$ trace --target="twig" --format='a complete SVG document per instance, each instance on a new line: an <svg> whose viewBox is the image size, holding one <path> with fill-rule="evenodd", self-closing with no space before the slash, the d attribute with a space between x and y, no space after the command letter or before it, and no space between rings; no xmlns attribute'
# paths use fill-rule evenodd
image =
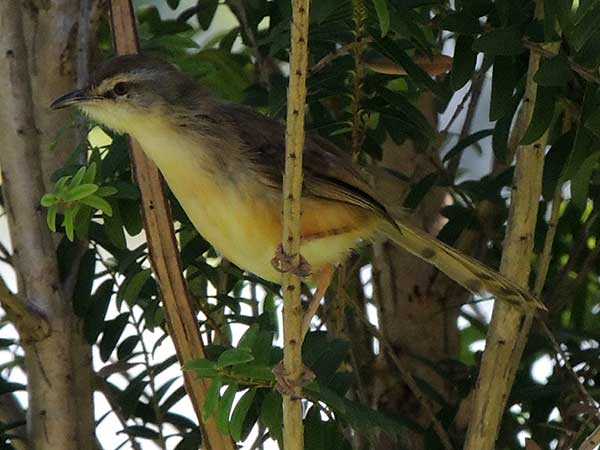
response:
<svg viewBox="0 0 600 450"><path fill-rule="evenodd" d="M556 310L554 304L559 301L562 290L563 279L564 280L568 279L567 275L571 270L578 259L580 254L587 245L590 232L596 221L600 215L600 209L594 208L583 225L576 243L571 248L567 262L564 264L556 278L557 281L553 284L552 294L546 303L551 312Z"/></svg>
<svg viewBox="0 0 600 450"><path fill-rule="evenodd" d="M579 450L593 450L597 449L597 448L600 443L600 425L595 428L592 432L585 440L579 448Z"/></svg>
<svg viewBox="0 0 600 450"><path fill-rule="evenodd" d="M0 304L4 309L9 320L17 329L21 338L26 341L38 341L49 335L50 329L48 321L24 302L15 294L13 294L7 286L4 280L0 276Z"/></svg>
<svg viewBox="0 0 600 450"><path fill-rule="evenodd" d="M574 381L581 396L586 402L595 412L595 416L600 419L600 410L598 410L598 404L585 388L585 386L580 381L578 376L570 363L569 359L560 346L555 337L544 321L540 321L541 327L545 334L551 342L555 351L561 358L569 374Z"/></svg>
<svg viewBox="0 0 600 450"><path fill-rule="evenodd" d="M127 428L127 419L123 413L122 409L109 384L106 380L98 376L96 378L96 390L100 392L105 397L117 419L120 422L123 429ZM133 435L127 434L128 439L131 445L132 450L143 450L140 444Z"/></svg>
<svg viewBox="0 0 600 450"><path fill-rule="evenodd" d="M365 74L365 67L362 58L363 51L366 45L363 41L365 30L365 23L367 14L364 0L354 0L352 5L354 25L355 45L352 52L354 60L353 91L351 104L352 118L352 127L351 148L353 161L357 162L365 135L365 131L360 108L362 95L363 81Z"/></svg>
<svg viewBox="0 0 600 450"><path fill-rule="evenodd" d="M572 70L577 73L583 78L588 81L600 84L600 76L592 70L589 69L577 63L571 58L567 59ZM558 53L542 44L533 42L525 37L522 41L523 46L534 52L547 58L557 57Z"/></svg>
<svg viewBox="0 0 600 450"><path fill-rule="evenodd" d="M469 425L464 450L478 450L494 448L500 423L532 321L532 315L524 315L515 309L501 302L496 302L489 330L476 389L472 415ZM516 162L507 233L501 264L501 273L522 286L527 287L533 244L541 186L543 166L547 136L546 132L541 138L529 145L520 146L517 151ZM526 124L531 121L538 85L532 80L540 65L541 55L534 52L530 53L523 109ZM543 17L541 2L537 2L536 17Z"/></svg>
<svg viewBox="0 0 600 450"><path fill-rule="evenodd" d="M247 37L251 48L256 59L256 65L258 69L259 80L261 84L268 87L270 85L269 72L267 68L265 57L261 54L254 31L248 22L244 5L242 0L226 0L226 3L232 12L236 17Z"/></svg>
<svg viewBox="0 0 600 450"><path fill-rule="evenodd" d="M306 85L308 50L309 0L292 0L292 9L290 69L287 115L285 171L283 185L283 231L282 240L283 252L292 258L292 265L300 266L300 246L301 242L300 229L302 178L302 166L304 143L304 115L306 95ZM303 366L301 351L303 310L300 301L301 281L298 276L288 271L282 274L282 285L284 301L283 321L284 335L284 369L293 387L293 395L283 395L283 442L286 450L304 450L304 437L302 419L301 389L299 383L302 376Z"/></svg>
<svg viewBox="0 0 600 450"><path fill-rule="evenodd" d="M130 143L133 171L142 195L142 209L152 266L158 279L165 309L167 325L177 353L178 360L183 364L188 361L205 358L205 350L198 328L195 310L182 273L180 257L174 233L170 209L165 195L163 180L157 168L145 155L137 143L131 139ZM214 418L203 421L202 408L208 387L205 380L196 378L191 372L184 371L184 385L193 405L202 433L207 450L233 450L233 444L230 438L219 431ZM110 5L115 50L118 55L138 53L138 46L135 19L131 0L111 0Z"/></svg>
<svg viewBox="0 0 600 450"><path fill-rule="evenodd" d="M360 45L364 45L373 42L372 38L364 37L360 42L356 41L343 45L337 49L322 58L316 63L309 68L309 74L313 76L324 68L333 61L341 57L349 54L356 46Z"/></svg>
<svg viewBox="0 0 600 450"><path fill-rule="evenodd" d="M357 314L370 333L378 339L388 356L392 361L401 375L403 380L409 388L415 398L423 408L431 421L434 430L439 439L446 450L452 450L453 448L450 438L448 434L441 423L437 418L428 400L418 386L413 376L403 365L396 353L396 349L392 346L381 332L369 322L364 314Z"/></svg>
<svg viewBox="0 0 600 450"><path fill-rule="evenodd" d="M548 270L552 256L552 248L559 218L560 207L562 200L561 187L558 186L553 196L551 214L545 239L544 246L540 259L538 271L535 282L534 295L538 298L540 298L543 287L545 283Z"/></svg>

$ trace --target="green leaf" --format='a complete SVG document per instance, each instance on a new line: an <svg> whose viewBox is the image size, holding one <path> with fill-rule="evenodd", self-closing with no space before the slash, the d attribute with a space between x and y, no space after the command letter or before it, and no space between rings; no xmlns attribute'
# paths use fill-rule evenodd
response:
<svg viewBox="0 0 600 450"><path fill-rule="evenodd" d="M189 434L188 432L173 450L196 450L201 448L202 439L200 433L196 430L192 430Z"/></svg>
<svg viewBox="0 0 600 450"><path fill-rule="evenodd" d="M64 201L73 201L80 200L86 197L91 195L97 191L99 187L95 184L81 184L67 191L64 196Z"/></svg>
<svg viewBox="0 0 600 450"><path fill-rule="evenodd" d="M247 350L241 349L237 349L233 348L224 351L219 357L216 366L218 368L222 368L226 367L245 363L254 360L254 358Z"/></svg>
<svg viewBox="0 0 600 450"><path fill-rule="evenodd" d="M568 162L562 175L560 185L571 179L579 169L587 157L594 152L595 142L594 136L589 129L580 123L577 128L573 149L570 153ZM583 99L581 110L581 118L590 118L597 109L597 88L595 84L588 82ZM585 124L586 119L582 120Z"/></svg>
<svg viewBox="0 0 600 450"><path fill-rule="evenodd" d="M142 425L132 425L126 427L122 430L117 433L125 433L130 436L147 439L152 439L154 440L159 438L158 432L147 427Z"/></svg>
<svg viewBox="0 0 600 450"><path fill-rule="evenodd" d="M58 206L52 206L48 208L47 215L47 223L48 227L51 231L56 232L56 219L58 210Z"/></svg>
<svg viewBox="0 0 600 450"><path fill-rule="evenodd" d="M87 167L85 171L85 174L81 181L84 183L94 183L96 176L97 170L97 166L95 162L91 162Z"/></svg>
<svg viewBox="0 0 600 450"><path fill-rule="evenodd" d="M81 199L80 202L95 209L101 210L106 216L112 216L112 207L108 202L98 195L93 194L89 196Z"/></svg>
<svg viewBox="0 0 600 450"><path fill-rule="evenodd" d="M95 194L101 197L106 197L114 195L118 193L119 192L117 188L113 186L101 186Z"/></svg>
<svg viewBox="0 0 600 450"><path fill-rule="evenodd" d="M419 204L424 197L437 182L438 180L438 173L432 173L422 178L422 179L411 187L411 189L404 202L404 207L411 209L415 209Z"/></svg>
<svg viewBox="0 0 600 450"><path fill-rule="evenodd" d="M253 324L245 332L240 339L238 343L237 348L241 350L246 350L250 353L256 341L259 332L259 328L258 324Z"/></svg>
<svg viewBox="0 0 600 450"><path fill-rule="evenodd" d="M552 86L561 87L565 86L572 77L571 70L567 56L562 53L550 59L544 59L534 77L535 82L542 86Z"/></svg>
<svg viewBox="0 0 600 450"><path fill-rule="evenodd" d="M587 9L580 6L575 19L572 23L565 31L569 42L577 51L581 50L597 29L600 18L600 4L596 2L587 1L589 2L581 2L581 6L588 5Z"/></svg>
<svg viewBox="0 0 600 450"><path fill-rule="evenodd" d="M138 300L141 291L144 286L151 276L152 271L148 268L137 273L132 277L128 280L127 285L123 293L122 299L123 299L130 305L136 304Z"/></svg>
<svg viewBox="0 0 600 450"><path fill-rule="evenodd" d="M269 433L271 437L279 442L282 440L282 429L283 423L282 419L283 415L282 408L282 399L280 394L275 391L270 391L265 397L261 406L260 418L262 423L269 429Z"/></svg>
<svg viewBox="0 0 600 450"><path fill-rule="evenodd" d="M91 345L95 343L104 326L104 321L106 314L113 292L113 280L110 279L103 282L96 290L96 291L92 297L92 305L85 316L83 330L88 343Z"/></svg>
<svg viewBox="0 0 600 450"><path fill-rule="evenodd" d="M373 0L373 2L379 22L382 37L386 36L389 30L390 25L390 21L389 12L387 6L387 0Z"/></svg>
<svg viewBox="0 0 600 450"><path fill-rule="evenodd" d="M371 409L357 402L345 398L339 395L330 389L315 383L312 383L304 388L304 392L310 399L324 402L337 414L344 418L351 425L358 430L371 432L375 429L381 430L392 436L396 435L406 429L406 423L377 411Z"/></svg>
<svg viewBox="0 0 600 450"><path fill-rule="evenodd" d="M536 96L534 109L530 123L521 141L521 145L528 145L533 143L537 140L542 137L550 125L554 116L556 88L543 86L538 86Z"/></svg>
<svg viewBox="0 0 600 450"><path fill-rule="evenodd" d="M240 27L235 27L232 29L223 36L219 42L219 49L227 52L231 53L232 47L240 32Z"/></svg>
<svg viewBox="0 0 600 450"><path fill-rule="evenodd" d="M63 224L67 238L71 241L74 241L74 222L75 218L81 207L81 205L77 204L67 209L64 214L63 220Z"/></svg>
<svg viewBox="0 0 600 450"><path fill-rule="evenodd" d="M440 23L440 27L445 30L451 31L463 35L476 35L481 33L481 26L477 18L464 11L453 12L443 17Z"/></svg>
<svg viewBox="0 0 600 450"><path fill-rule="evenodd" d="M471 36L463 35L459 35L456 40L452 70L450 74L450 80L452 89L456 91L465 85L472 77L476 66L477 54L472 49L474 38Z"/></svg>
<svg viewBox="0 0 600 450"><path fill-rule="evenodd" d="M75 175L70 179L69 186L71 189L76 187L80 185L82 183L84 176L86 172L86 167L84 166L79 168Z"/></svg>
<svg viewBox="0 0 600 450"><path fill-rule="evenodd" d="M117 358L121 361L129 358L132 354L136 347L139 342L139 337L134 335L135 336L130 336L124 339L119 345L117 351Z"/></svg>
<svg viewBox="0 0 600 450"><path fill-rule="evenodd" d="M0 378L0 395L2 395L18 391L25 390L26 390L26 386L20 383L10 382L6 381L2 378Z"/></svg>
<svg viewBox="0 0 600 450"><path fill-rule="evenodd" d="M207 30L210 26L216 12L218 4L218 0L199 0L196 4L197 11L196 15L200 25L203 30Z"/></svg>
<svg viewBox="0 0 600 450"><path fill-rule="evenodd" d="M56 195L51 193L50 193L43 195L40 201L41 206L48 208L52 206L58 202L58 199Z"/></svg>
<svg viewBox="0 0 600 450"><path fill-rule="evenodd" d="M100 344L100 354L102 361L106 362L110 357L118 342L128 322L129 317L129 313L122 313L114 319L107 321L104 328L102 338Z"/></svg>
<svg viewBox="0 0 600 450"><path fill-rule="evenodd" d="M250 363L241 364L237 365L231 367L231 373L236 375L236 377L240 377L252 381L274 382L274 377L271 366L258 364L252 362Z"/></svg>
<svg viewBox="0 0 600 450"><path fill-rule="evenodd" d="M596 135L596 137L600 137L600 108L590 113L585 122L585 127Z"/></svg>
<svg viewBox="0 0 600 450"><path fill-rule="evenodd" d="M462 151L480 140L493 134L493 129L485 129L474 133L468 136L461 140L453 147L447 152L443 159L444 162L460 155Z"/></svg>
<svg viewBox="0 0 600 450"><path fill-rule="evenodd" d="M513 55L518 55L526 51L521 42L521 36L519 32L516 28L502 28L500 29L496 29L482 35L474 42L473 47L474 51L486 53L493 56L500 55L510 56Z"/></svg>
<svg viewBox="0 0 600 450"><path fill-rule="evenodd" d="M509 110L513 97L513 93L517 85L516 62L514 58L500 55L494 58L492 81L492 86L489 117L491 121L496 121L503 117Z"/></svg>
<svg viewBox="0 0 600 450"><path fill-rule="evenodd" d="M222 386L223 382L221 377L214 377L206 393L206 396L202 414L205 421L209 419L212 415L219 402L219 398L220 390Z"/></svg>
<svg viewBox="0 0 600 450"><path fill-rule="evenodd" d="M511 97L510 102L507 106L509 108L507 113L503 113L502 117L497 121L492 138L492 147L495 157L500 161L508 163L507 159L508 155L508 141L513 118L521 101L524 91L524 83L520 83L522 84L517 88L517 92Z"/></svg>
<svg viewBox="0 0 600 450"><path fill-rule="evenodd" d="M555 191L561 179L561 175L565 169L568 158L574 143L574 129L556 139L552 145L545 158L543 170L542 186L542 193L544 198L548 201L552 200Z"/></svg>
<svg viewBox="0 0 600 450"><path fill-rule="evenodd" d="M256 389L249 389L240 399L233 411L229 425L230 434L235 441L242 441L242 433L246 417L256 395Z"/></svg>
<svg viewBox="0 0 600 450"><path fill-rule="evenodd" d="M600 160L600 149L597 149L597 151L588 156L584 161L576 175L575 175L571 181L571 189L573 202L581 211L585 210L587 203L591 177Z"/></svg>
<svg viewBox="0 0 600 450"><path fill-rule="evenodd" d="M195 359L197 360L188 361L185 365L186 369L194 371L199 378L210 377L214 377L219 373L216 369L216 362L208 359Z"/></svg>
<svg viewBox="0 0 600 450"><path fill-rule="evenodd" d="M114 201L111 201L112 213L111 217L105 214L103 216L104 226L104 230L111 243L120 249L126 249L126 241L124 233L122 220L118 203Z"/></svg>
<svg viewBox="0 0 600 450"><path fill-rule="evenodd" d="M83 318L91 305L91 294L96 271L96 256L95 251L90 249L82 256L77 275L77 279L73 294L73 309L76 315Z"/></svg>
<svg viewBox="0 0 600 450"><path fill-rule="evenodd" d="M229 434L229 418L234 399L236 394L238 390L238 385L235 383L233 383L228 386L219 403L218 409L215 417L217 425L220 431L225 434Z"/></svg>

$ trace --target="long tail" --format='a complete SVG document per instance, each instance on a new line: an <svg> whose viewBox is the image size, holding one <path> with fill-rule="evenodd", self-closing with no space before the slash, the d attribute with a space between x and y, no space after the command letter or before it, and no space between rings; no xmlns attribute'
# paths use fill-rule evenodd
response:
<svg viewBox="0 0 600 450"><path fill-rule="evenodd" d="M389 222L384 225L382 231L387 237L412 254L430 263L470 291L475 294L481 295L490 294L500 300L507 302L525 312L531 312L536 309L546 310L545 306L527 291L505 277L471 257L465 255L415 227L402 221L396 221L396 226Z"/></svg>

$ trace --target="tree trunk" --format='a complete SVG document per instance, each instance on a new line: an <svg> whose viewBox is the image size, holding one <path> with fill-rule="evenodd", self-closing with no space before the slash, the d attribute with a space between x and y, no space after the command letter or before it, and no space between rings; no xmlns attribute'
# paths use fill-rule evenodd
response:
<svg viewBox="0 0 600 450"><path fill-rule="evenodd" d="M458 311L457 304L466 297L458 286L430 265L410 255L389 242L374 245L373 283L375 288L374 299L378 308L379 323L381 332L413 377L425 383L447 401L453 402L453 384L434 369L441 362L455 356L458 351L459 337L456 325ZM426 428L431 425L429 415L407 386L401 380L397 369L380 344L380 352L372 380L371 401L373 406L385 412L410 418ZM390 142L384 149L382 165L400 172L417 181L435 170L431 158L437 158L436 149L430 151L418 150L410 142L400 147ZM415 223L435 236L443 226L443 219L438 212L446 200L446 193L435 188L423 200L414 215ZM437 122L431 94L424 94L420 101L419 108L435 127ZM402 438L401 446L415 450L426 449L426 444L418 433L410 432ZM392 448L393 444L383 435L376 446L381 449ZM401 185L396 195L403 198ZM423 363L424 358L431 364Z"/></svg>
<svg viewBox="0 0 600 450"><path fill-rule="evenodd" d="M77 74L77 24L80 2L73 0L0 2L0 93L0 149L0 163L3 173L3 191L14 251L13 260L18 282L18 297L31 316L48 323L49 331L46 337L33 336L22 324L16 323L25 351L29 400L27 421L29 449L48 449L75 450L95 448L91 374L91 350L82 335L80 322L71 309L72 283L63 284L58 269L55 241L45 222L45 212L39 205L40 197L51 188L50 177L75 146L75 129L61 135L60 145L52 149L58 133L68 122L68 113L54 113L47 108L52 100L75 86ZM64 280L74 280L78 266L74 263Z"/></svg>

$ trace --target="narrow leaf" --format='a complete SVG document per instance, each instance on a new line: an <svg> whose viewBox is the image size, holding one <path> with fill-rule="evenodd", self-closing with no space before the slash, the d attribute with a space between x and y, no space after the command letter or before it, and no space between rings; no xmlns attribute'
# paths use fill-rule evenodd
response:
<svg viewBox="0 0 600 450"><path fill-rule="evenodd" d="M231 410L235 396L238 390L238 385L235 383L233 383L228 386L219 403L218 409L215 417L217 425L220 431L225 434L229 434L229 419Z"/></svg>
<svg viewBox="0 0 600 450"><path fill-rule="evenodd" d="M516 28L503 28L499 29L493 30L480 36L473 44L473 50L486 53L492 55L518 55L525 51L525 50L521 42L521 36Z"/></svg>
<svg viewBox="0 0 600 450"><path fill-rule="evenodd" d="M223 352L219 357L216 366L218 368L222 368L226 367L245 363L254 360L254 358L247 350L239 349L229 349Z"/></svg>
<svg viewBox="0 0 600 450"><path fill-rule="evenodd" d="M230 434L235 441L242 441L242 433L245 420L256 395L256 389L249 389L239 400L232 414L229 426Z"/></svg>
<svg viewBox="0 0 600 450"><path fill-rule="evenodd" d="M373 0L373 2L377 15L379 22L382 37L386 36L389 30L390 25L390 21L389 12L387 6L387 0Z"/></svg>
<svg viewBox="0 0 600 450"><path fill-rule="evenodd" d="M96 192L99 187L95 184L81 184L67 191L64 196L64 201L73 201L80 200Z"/></svg>
<svg viewBox="0 0 600 450"><path fill-rule="evenodd" d="M111 205L108 202L98 195L93 194L81 199L80 202L86 205L91 207L102 211L105 215L110 217L113 214Z"/></svg>
<svg viewBox="0 0 600 450"><path fill-rule="evenodd" d="M207 391L204 405L202 414L205 421L209 419L212 415L219 401L219 396L222 385L222 379L219 377L215 377L212 381Z"/></svg>
<svg viewBox="0 0 600 450"><path fill-rule="evenodd" d="M536 96L534 109L530 123L521 141L521 145L527 145L531 144L543 136L543 135L549 127L553 119L555 106L556 89L551 87L538 86Z"/></svg>

